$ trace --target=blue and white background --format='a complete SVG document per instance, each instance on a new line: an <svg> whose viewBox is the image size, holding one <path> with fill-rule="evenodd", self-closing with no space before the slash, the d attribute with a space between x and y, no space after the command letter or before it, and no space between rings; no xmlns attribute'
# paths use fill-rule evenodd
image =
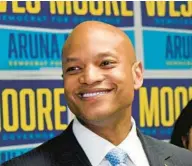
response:
<svg viewBox="0 0 192 166"><path fill-rule="evenodd" d="M121 1L50 1L8 1L0 1L0 42L1 48L0 71L0 163L22 154L46 141L54 137L66 129L73 116L68 109L65 101L62 77L61 62L61 49L68 35L74 27L82 21L91 20L96 20L106 22L121 28L130 38L133 43L136 50L137 59L143 61L145 78L143 87L136 94L133 106L133 115L136 121L138 128L144 133L153 137L164 140L169 140L174 123L183 108L192 97L192 12L192 1L169 1L151 1L143 2Z"/></svg>

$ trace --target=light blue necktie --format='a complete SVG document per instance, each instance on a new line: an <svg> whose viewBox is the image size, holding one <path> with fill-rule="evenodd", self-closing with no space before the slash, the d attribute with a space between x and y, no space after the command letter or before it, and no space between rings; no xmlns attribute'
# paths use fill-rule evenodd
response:
<svg viewBox="0 0 192 166"><path fill-rule="evenodd" d="M129 158L126 152L125 153L122 149L118 148L114 148L114 150L113 148L110 152L109 151L105 157L107 161L108 160L112 166L128 166L129 160Z"/></svg>

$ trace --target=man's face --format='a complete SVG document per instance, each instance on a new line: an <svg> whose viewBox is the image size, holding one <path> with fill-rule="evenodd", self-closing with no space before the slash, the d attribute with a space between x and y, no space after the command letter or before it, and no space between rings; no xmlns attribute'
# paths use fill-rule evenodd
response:
<svg viewBox="0 0 192 166"><path fill-rule="evenodd" d="M64 58L64 82L65 94L70 110L78 117L84 120L89 121L101 121L115 114L120 111L130 108L134 97L134 83L132 67L129 56L134 56L133 51L126 48L122 37L114 37L113 33L105 31L107 32L96 32L89 35L85 35L82 41L75 40L71 42L69 50L65 53Z"/></svg>

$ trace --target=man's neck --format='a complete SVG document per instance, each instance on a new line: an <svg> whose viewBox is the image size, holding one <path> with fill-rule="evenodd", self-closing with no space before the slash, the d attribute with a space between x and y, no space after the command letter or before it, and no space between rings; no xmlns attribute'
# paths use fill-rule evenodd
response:
<svg viewBox="0 0 192 166"><path fill-rule="evenodd" d="M95 133L115 145L118 145L126 138L130 131L132 126L131 121L131 111L125 110L123 111L126 111L121 113L123 114L118 114L113 117L115 118L111 118L104 121L101 123L100 121L97 125L97 123L83 123L84 126L88 128Z"/></svg>

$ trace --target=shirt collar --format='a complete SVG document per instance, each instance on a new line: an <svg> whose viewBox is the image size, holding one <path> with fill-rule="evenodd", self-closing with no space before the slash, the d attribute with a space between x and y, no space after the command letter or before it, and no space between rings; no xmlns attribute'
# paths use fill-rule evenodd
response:
<svg viewBox="0 0 192 166"><path fill-rule="evenodd" d="M106 155L111 149L115 148L115 145L114 145L107 140L99 136L84 126L75 118L73 124L73 131L76 138L79 143L87 156L89 160L93 166L98 166L101 161L103 160ZM136 141L135 137L137 137L136 131L136 127L135 122L133 118L131 118L132 126L132 127L128 135L118 146L120 148L129 154L130 154L131 150L134 145L135 139Z"/></svg>

